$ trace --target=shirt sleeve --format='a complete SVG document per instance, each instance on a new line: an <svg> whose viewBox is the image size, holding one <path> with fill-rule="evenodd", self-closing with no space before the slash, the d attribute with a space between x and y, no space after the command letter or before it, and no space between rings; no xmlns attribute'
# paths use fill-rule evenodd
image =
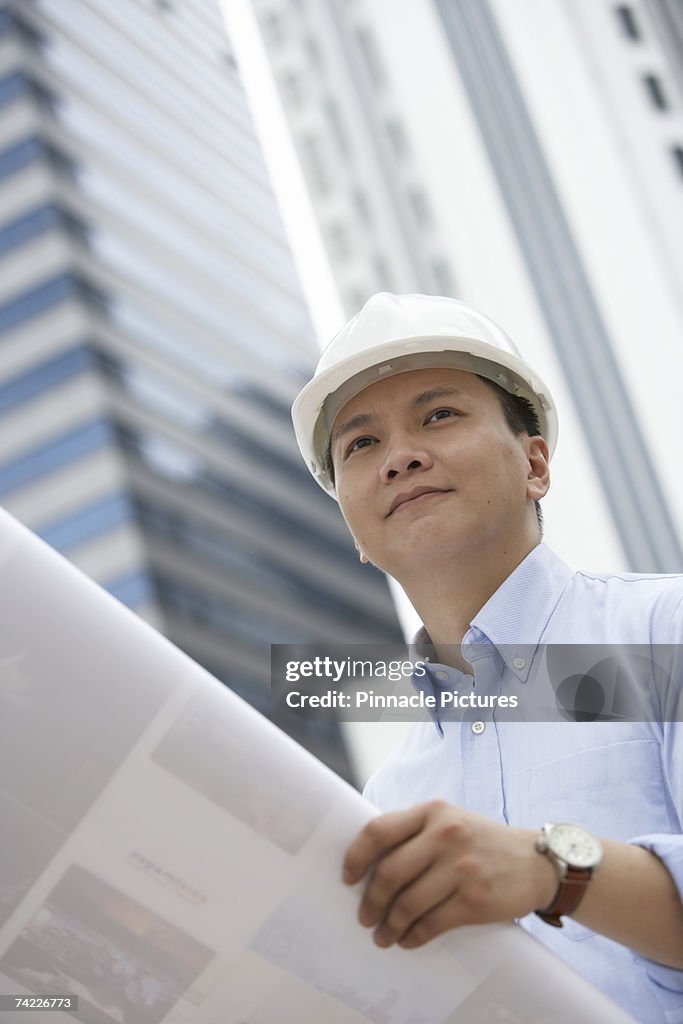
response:
<svg viewBox="0 0 683 1024"><path fill-rule="evenodd" d="M364 798L376 807L381 809L381 799L377 791L375 780L375 776L373 774L366 784L362 792Z"/></svg>
<svg viewBox="0 0 683 1024"><path fill-rule="evenodd" d="M663 723L662 758L664 781L671 803L670 810L672 818L677 820L677 831L670 834L655 834L640 836L629 840L630 844L644 847L656 855L666 866L676 886L683 904L683 836L681 826L683 819L683 724L679 722ZM665 1011L667 1020L683 1023L683 971L661 965L645 958L638 957L653 985L653 989Z"/></svg>

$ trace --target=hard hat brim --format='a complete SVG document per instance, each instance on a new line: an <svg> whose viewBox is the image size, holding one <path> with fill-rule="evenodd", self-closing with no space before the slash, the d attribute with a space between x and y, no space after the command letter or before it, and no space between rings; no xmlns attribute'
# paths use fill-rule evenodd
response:
<svg viewBox="0 0 683 1024"><path fill-rule="evenodd" d="M317 375L302 390L292 406L292 417L299 447L307 466L321 487L332 497L336 497L334 485L329 475L325 458L334 421L345 404L363 390L382 379L412 370L430 368L453 368L475 373L492 381L507 391L528 400L537 415L541 434L547 442L551 457L557 442L557 420L553 399L546 385L524 360L480 339L466 337L422 336L388 341L349 356Z"/></svg>

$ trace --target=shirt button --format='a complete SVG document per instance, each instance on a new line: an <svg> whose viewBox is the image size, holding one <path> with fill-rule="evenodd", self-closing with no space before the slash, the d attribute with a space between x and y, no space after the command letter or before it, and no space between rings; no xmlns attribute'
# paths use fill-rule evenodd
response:
<svg viewBox="0 0 683 1024"><path fill-rule="evenodd" d="M471 726L472 732L477 735L479 735L483 733L485 729L485 723L482 721L474 721Z"/></svg>
<svg viewBox="0 0 683 1024"><path fill-rule="evenodd" d="M514 659L513 664L516 669L523 669L525 666L525 659L518 657Z"/></svg>
<svg viewBox="0 0 683 1024"><path fill-rule="evenodd" d="M435 673L436 677L440 680L447 680L448 678L448 674L446 671L440 670Z"/></svg>

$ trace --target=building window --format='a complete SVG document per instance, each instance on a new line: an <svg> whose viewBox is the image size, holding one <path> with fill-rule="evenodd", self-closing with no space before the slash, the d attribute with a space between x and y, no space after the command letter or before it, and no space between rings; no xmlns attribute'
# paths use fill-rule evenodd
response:
<svg viewBox="0 0 683 1024"><path fill-rule="evenodd" d="M643 83L647 94L650 101L655 108L662 111L668 109L669 105L660 80L656 75L648 74L643 77Z"/></svg>
<svg viewBox="0 0 683 1024"><path fill-rule="evenodd" d="M37 50L41 50L45 48L47 44L46 36L37 29L30 21L25 20L22 14L15 10L11 14L12 21L23 43Z"/></svg>
<svg viewBox="0 0 683 1024"><path fill-rule="evenodd" d="M440 257L436 257L431 260L432 266L432 270L438 293L441 295L455 297L455 285L449 264L446 259Z"/></svg>
<svg viewBox="0 0 683 1024"><path fill-rule="evenodd" d="M49 204L32 210L28 213L0 227L0 255L4 255L47 231L59 225L59 215L55 205Z"/></svg>
<svg viewBox="0 0 683 1024"><path fill-rule="evenodd" d="M323 61L319 46L316 40L312 36L307 35L304 40L304 47L311 67L317 70L321 70L323 67Z"/></svg>
<svg viewBox="0 0 683 1024"><path fill-rule="evenodd" d="M194 557L203 558L214 567L224 567L252 583L286 599L294 595L319 609L325 610L350 620L357 620L358 614L356 607L289 568L270 561L269 557L251 550L247 551L232 537L199 520L190 520L175 511L138 498L136 508L140 524L149 533L191 553Z"/></svg>
<svg viewBox="0 0 683 1024"><path fill-rule="evenodd" d="M52 143L43 143L43 150L46 158L54 171L59 175L72 179L76 178L78 171L78 166L72 158Z"/></svg>
<svg viewBox="0 0 683 1024"><path fill-rule="evenodd" d="M338 223L334 223L329 226L327 234L330 255L333 260L340 261L346 260L350 254L350 248L348 232L343 224Z"/></svg>
<svg viewBox="0 0 683 1024"><path fill-rule="evenodd" d="M127 494L118 493L109 495L70 514L43 526L38 530L39 536L55 549L63 553L70 549L78 547L105 533L133 520L133 507Z"/></svg>
<svg viewBox="0 0 683 1024"><path fill-rule="evenodd" d="M431 210L425 193L417 187L408 189L407 196L409 204L411 208L416 225L420 228L424 228L430 226L432 222Z"/></svg>
<svg viewBox="0 0 683 1024"><path fill-rule="evenodd" d="M367 195L361 187L356 187L352 190L351 197L358 219L363 227L365 227L372 224L372 213Z"/></svg>
<svg viewBox="0 0 683 1024"><path fill-rule="evenodd" d="M245 397L252 398L267 409L276 416L283 419L291 429L291 418L290 405L262 388L258 385L251 381L247 381L233 388L240 396ZM310 378L310 369L307 369L302 378L302 383Z"/></svg>
<svg viewBox="0 0 683 1024"><path fill-rule="evenodd" d="M111 581L105 581L103 587L123 604L130 608L135 608L152 600L154 596L152 588L152 580L145 570L138 570Z"/></svg>
<svg viewBox="0 0 683 1024"><path fill-rule="evenodd" d="M683 146L676 145L672 147L672 153L678 172L683 180Z"/></svg>
<svg viewBox="0 0 683 1024"><path fill-rule="evenodd" d="M40 315L57 304L68 299L88 298L84 288L85 284L72 274L62 274L41 282L32 288L11 297L0 306L0 333L13 329L32 317Z"/></svg>
<svg viewBox="0 0 683 1024"><path fill-rule="evenodd" d="M38 105L46 111L56 113L59 107L59 101L55 93L41 83L32 80L30 84L32 94Z"/></svg>
<svg viewBox="0 0 683 1024"><path fill-rule="evenodd" d="M293 70L289 70L282 75L282 88L285 100L288 105L292 107L298 107L301 103L303 99L303 91L301 85L301 79Z"/></svg>
<svg viewBox="0 0 683 1024"><path fill-rule="evenodd" d="M398 120L391 119L386 122L386 133L391 145L394 157L402 158L408 155L409 151L409 146L407 137L404 129L402 125Z"/></svg>
<svg viewBox="0 0 683 1024"><path fill-rule="evenodd" d="M348 558L349 542L336 538L307 521L303 521L300 515L290 515L274 506L272 502L262 496L244 490L230 479L220 475L207 467L203 459L162 436L151 432L140 433L128 426L116 424L116 440L133 464L142 464L157 477L171 481L179 487L188 488L187 494L197 487L213 501L219 501L222 506L234 510L236 520L243 513L255 528L268 532L274 527L285 532L298 543L304 542L315 546L317 551ZM302 473L310 492L310 478L303 468L296 473Z"/></svg>
<svg viewBox="0 0 683 1024"><path fill-rule="evenodd" d="M301 148L305 172L313 191L321 195L326 193L330 189L319 139L309 134L302 139Z"/></svg>
<svg viewBox="0 0 683 1024"><path fill-rule="evenodd" d="M98 417L71 430L51 438L48 442L26 451L0 467L0 494L5 495L59 470L113 443L113 435L108 421L103 417Z"/></svg>
<svg viewBox="0 0 683 1024"><path fill-rule="evenodd" d="M91 353L87 346L81 345L38 365L27 371L3 383L0 387L0 416L38 397L46 392L59 387L93 367Z"/></svg>
<svg viewBox="0 0 683 1024"><path fill-rule="evenodd" d="M3 106L25 95L28 90L28 83L25 75L21 72L14 72L0 80L0 105Z"/></svg>
<svg viewBox="0 0 683 1024"><path fill-rule="evenodd" d="M351 151L347 132L337 105L331 98L327 98L324 105L327 118L339 152L343 157L348 158Z"/></svg>
<svg viewBox="0 0 683 1024"><path fill-rule="evenodd" d="M44 153L41 143L37 138L29 138L14 144L0 152L0 180L16 173L35 161L40 160Z"/></svg>
<svg viewBox="0 0 683 1024"><path fill-rule="evenodd" d="M371 82L377 88L383 87L385 83L385 76L378 54L374 38L367 29L360 27L356 29L356 35L359 51L361 55L367 72Z"/></svg>
<svg viewBox="0 0 683 1024"><path fill-rule="evenodd" d="M373 265L378 289L384 291L392 291L394 286L391 271L387 261L382 255L376 254L373 258Z"/></svg>
<svg viewBox="0 0 683 1024"><path fill-rule="evenodd" d="M642 37L633 11L631 7L627 5L620 5L615 8L615 13L621 29L624 35L633 41L639 41Z"/></svg>
<svg viewBox="0 0 683 1024"><path fill-rule="evenodd" d="M362 290L358 288L352 288L345 295L346 300L345 304L349 315L354 315L361 310L370 294L367 290Z"/></svg>
<svg viewBox="0 0 683 1024"><path fill-rule="evenodd" d="M278 11L271 10L264 15L262 24L267 43L275 46L279 46L283 44L285 40L285 34L282 15Z"/></svg>

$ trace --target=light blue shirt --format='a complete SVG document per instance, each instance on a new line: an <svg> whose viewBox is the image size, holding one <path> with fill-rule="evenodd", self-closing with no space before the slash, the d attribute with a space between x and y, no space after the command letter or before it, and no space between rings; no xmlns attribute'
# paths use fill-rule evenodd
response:
<svg viewBox="0 0 683 1024"><path fill-rule="evenodd" d="M578 822L596 835L647 847L664 861L683 897L683 724L675 721L497 721L495 711L469 712L465 721L436 720L414 724L405 740L367 783L364 796L385 812L437 798L482 813L499 822L539 830L546 821ZM463 640L463 654L473 668L477 693L515 693L526 685L538 645L591 644L683 645L683 576L575 573L542 543L515 569L474 618ZM520 925L643 1023L652 1024L683 1022L683 972L653 962L565 917L563 929L548 926L532 913ZM426 681L414 679L415 685L435 693L440 689L471 690L472 679L447 666L432 664ZM679 652L674 687L683 694L683 662ZM422 630L415 643L429 642Z"/></svg>

